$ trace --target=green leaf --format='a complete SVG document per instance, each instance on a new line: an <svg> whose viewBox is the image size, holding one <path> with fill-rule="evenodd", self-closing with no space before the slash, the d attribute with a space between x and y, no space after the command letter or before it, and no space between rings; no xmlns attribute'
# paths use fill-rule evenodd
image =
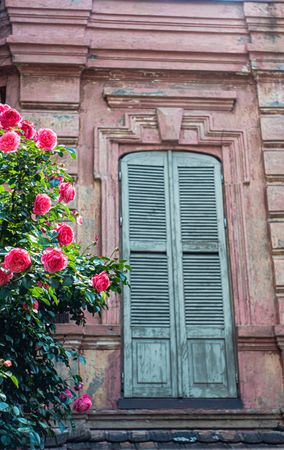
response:
<svg viewBox="0 0 284 450"><path fill-rule="evenodd" d="M54 301L57 306L59 303L58 299L53 290L51 287L49 287L48 292Z"/></svg>
<svg viewBox="0 0 284 450"><path fill-rule="evenodd" d="M13 406L12 409L15 415L18 416L19 416L20 412L19 408L17 406Z"/></svg>
<svg viewBox="0 0 284 450"><path fill-rule="evenodd" d="M8 409L9 407L9 405L5 402L0 402L0 411L4 411Z"/></svg>
<svg viewBox="0 0 284 450"><path fill-rule="evenodd" d="M19 388L19 384L18 380L15 375L14 375L10 376L10 378L11 380L17 388Z"/></svg>
<svg viewBox="0 0 284 450"><path fill-rule="evenodd" d="M68 147L66 147L66 150L69 152L72 159L76 159L77 157L77 153L75 149Z"/></svg>
<svg viewBox="0 0 284 450"><path fill-rule="evenodd" d="M2 436L1 437L1 441L4 446L10 445L11 444L11 440L9 436L8 435L4 435Z"/></svg>
<svg viewBox="0 0 284 450"><path fill-rule="evenodd" d="M58 426L59 426L60 431L63 433L64 432L66 428L63 422L59 422Z"/></svg>
<svg viewBox="0 0 284 450"><path fill-rule="evenodd" d="M86 360L84 356L83 355L79 355L79 361L82 365L86 365Z"/></svg>
<svg viewBox="0 0 284 450"><path fill-rule="evenodd" d="M95 293L91 291L86 291L85 294L86 298L92 303L95 301L96 297Z"/></svg>

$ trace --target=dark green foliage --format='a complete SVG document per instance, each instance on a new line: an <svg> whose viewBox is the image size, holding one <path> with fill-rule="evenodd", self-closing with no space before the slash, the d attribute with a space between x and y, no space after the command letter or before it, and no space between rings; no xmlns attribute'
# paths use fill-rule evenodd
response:
<svg viewBox="0 0 284 450"><path fill-rule="evenodd" d="M59 222L75 220L74 216L66 205L58 201L60 177L67 181L73 181L62 165L55 161L68 152L74 157L74 150L58 146L52 153L38 149L33 141L21 136L21 147L16 152L8 154L0 153L0 263L2 263L5 255L11 248L20 247L28 251L32 259L32 266L24 272L15 274L12 280L4 286L0 287L0 448L9 450L26 445L32 449L42 447L44 438L55 424L61 428L65 420L70 416L72 399L61 400L60 395L66 388L70 389L75 396L74 385L81 381L80 377L71 373L70 364L74 359L81 364L85 362L83 357L65 348L54 336L56 317L58 313L68 312L77 325L85 323L85 311L95 314L107 307L107 298L111 291L120 292L120 284L126 282L127 265L115 258L99 257L88 254L82 254L80 247L74 243L62 248L69 261L67 268L54 274L45 272L41 259L44 249L48 247L59 247L57 233L54 229ZM45 215L32 218L32 210L36 195L46 193L52 200L53 208ZM106 270L111 283L106 292L97 293L92 286L91 277ZM58 374L55 367L57 363L66 365L68 375L64 379ZM32 309L35 298L39 303L38 312ZM7 368L4 364L9 359L13 365ZM0 135L5 132L0 129Z"/></svg>

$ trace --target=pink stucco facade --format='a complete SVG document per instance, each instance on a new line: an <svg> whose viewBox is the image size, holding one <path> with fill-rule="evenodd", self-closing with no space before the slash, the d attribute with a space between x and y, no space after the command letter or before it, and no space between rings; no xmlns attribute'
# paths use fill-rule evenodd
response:
<svg viewBox="0 0 284 450"><path fill-rule="evenodd" d="M70 173L74 175L78 188L77 205L85 222L77 231L78 241L88 243L100 234L99 253L109 255L120 245L118 161L121 156L129 152L166 149L201 152L217 156L223 163L225 208L228 226L228 238L238 366L238 380L243 409L232 411L211 410L123 411L118 409L117 402L121 395L121 298L113 298L109 310L100 318L90 318L84 330L72 324L58 324L58 334L86 354L88 365L80 368L89 393L93 396L95 409L88 419L94 427L140 428L147 426L166 427L171 423L173 428L189 426L243 427L274 426L283 421L284 281L284 2L207 1L119 0L5 0L0 3L0 90L8 103L21 110L26 119L55 130L61 142L79 148L77 162L67 162Z"/></svg>

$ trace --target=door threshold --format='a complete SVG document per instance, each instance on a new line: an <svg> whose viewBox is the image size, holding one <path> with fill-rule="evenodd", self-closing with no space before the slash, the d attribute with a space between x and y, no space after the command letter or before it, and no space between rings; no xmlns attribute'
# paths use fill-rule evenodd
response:
<svg viewBox="0 0 284 450"><path fill-rule="evenodd" d="M121 409L173 409L180 408L187 409L185 408L194 409L243 409L243 404L240 398L226 398L222 399L218 398L195 398L197 399L189 398L122 398L118 400L118 408Z"/></svg>

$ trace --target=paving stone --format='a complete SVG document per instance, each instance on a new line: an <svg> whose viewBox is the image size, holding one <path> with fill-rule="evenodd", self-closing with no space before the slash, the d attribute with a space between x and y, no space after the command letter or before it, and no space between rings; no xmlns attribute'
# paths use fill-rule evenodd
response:
<svg viewBox="0 0 284 450"><path fill-rule="evenodd" d="M90 430L85 427L77 427L75 430L70 432L68 438L68 442L89 442L91 439L91 434Z"/></svg>
<svg viewBox="0 0 284 450"><path fill-rule="evenodd" d="M107 441L115 443L116 442L124 442L128 440L128 432L126 431L110 431L106 433L106 439Z"/></svg>
<svg viewBox="0 0 284 450"><path fill-rule="evenodd" d="M219 442L219 437L217 433L215 432L198 432L198 438L201 443L216 443L218 440Z"/></svg>
<svg viewBox="0 0 284 450"><path fill-rule="evenodd" d="M247 431L245 432L241 432L240 434L242 443L243 442L249 444L257 444L262 442L262 439L259 433L255 431Z"/></svg>
<svg viewBox="0 0 284 450"><path fill-rule="evenodd" d="M59 447L66 443L68 436L69 433L68 430L64 431L65 432L60 432L57 430L55 430L55 436L46 438L45 444L45 448L54 447Z"/></svg>
<svg viewBox="0 0 284 450"><path fill-rule="evenodd" d="M141 443L137 444L137 449L141 450L144 449L157 449L158 447L159 446L155 443L151 442L139 442Z"/></svg>
<svg viewBox="0 0 284 450"><path fill-rule="evenodd" d="M172 434L166 431L161 431L157 430L159 431L150 431L149 434L149 440L155 442L159 442L163 443L164 442L168 442L172 440Z"/></svg>
<svg viewBox="0 0 284 450"><path fill-rule="evenodd" d="M113 450L112 443L104 441L105 442L93 442L90 448L90 450ZM75 450L77 450L76 448ZM87 448L86 450L88 450Z"/></svg>
<svg viewBox="0 0 284 450"><path fill-rule="evenodd" d="M221 431L217 431L216 434L219 438L220 441L225 442L237 443L242 441L242 437L238 432L231 430L223 430Z"/></svg>
<svg viewBox="0 0 284 450"><path fill-rule="evenodd" d="M92 430L91 433L90 441L93 442L98 442L105 441L106 436L104 431L98 430Z"/></svg>
<svg viewBox="0 0 284 450"><path fill-rule="evenodd" d="M67 450L92 450L92 448L93 448L91 443L81 442L83 443L73 443L67 444Z"/></svg>
<svg viewBox="0 0 284 450"><path fill-rule="evenodd" d="M284 444L284 432L276 431L269 431L267 432L261 432L259 433L261 438L264 443L271 444Z"/></svg>
<svg viewBox="0 0 284 450"><path fill-rule="evenodd" d="M132 431L128 433L128 438L130 442L146 442L150 440L149 435L150 434L146 431L141 431L135 430L137 431Z"/></svg>
<svg viewBox="0 0 284 450"><path fill-rule="evenodd" d="M118 448L123 449L135 449L137 448L134 443L127 441L126 442L120 443L120 447Z"/></svg>
<svg viewBox="0 0 284 450"><path fill-rule="evenodd" d="M63 445L59 447L50 447L49 446L50 450L68 450L67 446L66 445L66 444ZM20 450L22 449L17 449Z"/></svg>
<svg viewBox="0 0 284 450"><path fill-rule="evenodd" d="M198 433L194 432L182 431L178 432L176 432L172 434L172 440L177 443L183 444L190 443L194 443L198 441L199 437Z"/></svg>

